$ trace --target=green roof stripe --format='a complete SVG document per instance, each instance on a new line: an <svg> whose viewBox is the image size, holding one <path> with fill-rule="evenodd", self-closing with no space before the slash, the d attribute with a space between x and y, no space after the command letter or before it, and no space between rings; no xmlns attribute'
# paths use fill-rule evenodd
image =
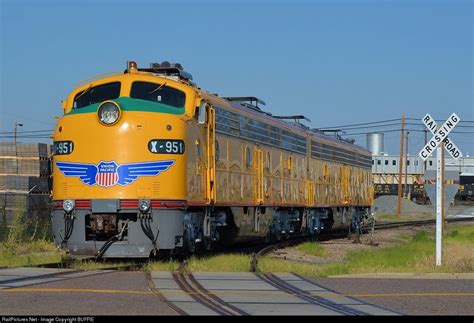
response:
<svg viewBox="0 0 474 323"><path fill-rule="evenodd" d="M185 109L184 107L175 107L164 104L157 102L131 98L129 97L119 97L119 98L111 100L117 103L123 111L136 111L153 112L157 112L180 115L184 113ZM93 113L97 112L98 108L101 103L96 103L94 104L77 109L73 109L68 113L66 115L82 114L87 113Z"/></svg>

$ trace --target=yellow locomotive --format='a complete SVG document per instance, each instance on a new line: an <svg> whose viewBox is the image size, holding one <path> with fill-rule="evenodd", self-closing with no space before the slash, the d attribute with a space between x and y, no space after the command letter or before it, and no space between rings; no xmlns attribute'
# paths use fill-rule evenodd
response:
<svg viewBox="0 0 474 323"><path fill-rule="evenodd" d="M321 230L350 225L356 226L368 212L373 201L370 152L348 142L329 137L298 124L289 122L261 110L262 101L253 97L222 98L202 90L192 82L192 76L178 64L151 64L150 68L139 68L132 60L124 73L93 80L75 89L62 104L65 114L58 120L54 134L53 183L53 209L52 218L55 241L75 255L95 255L101 257L148 257L157 251L170 253L187 252L254 239L280 240L296 236L317 236Z"/></svg>

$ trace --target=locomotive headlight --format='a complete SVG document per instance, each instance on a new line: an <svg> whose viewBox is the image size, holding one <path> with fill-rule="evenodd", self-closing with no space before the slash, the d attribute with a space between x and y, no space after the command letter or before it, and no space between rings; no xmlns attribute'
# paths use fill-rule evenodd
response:
<svg viewBox="0 0 474 323"><path fill-rule="evenodd" d="M101 103L98 110L98 116L101 123L107 125L112 125L116 123L119 119L121 114L120 109L118 104L112 101L106 101L102 103Z"/></svg>
<svg viewBox="0 0 474 323"><path fill-rule="evenodd" d="M140 200L139 203L139 208L140 212L145 213L150 209L150 200Z"/></svg>
<svg viewBox="0 0 474 323"><path fill-rule="evenodd" d="M75 206L74 200L65 200L63 203L63 208L66 213L68 213L72 212Z"/></svg>

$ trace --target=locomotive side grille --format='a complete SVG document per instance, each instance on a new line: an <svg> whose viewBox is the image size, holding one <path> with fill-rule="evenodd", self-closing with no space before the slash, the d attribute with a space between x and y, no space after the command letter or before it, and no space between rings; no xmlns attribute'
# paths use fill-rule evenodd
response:
<svg viewBox="0 0 474 323"><path fill-rule="evenodd" d="M158 182L154 182L153 185L153 194L155 195L159 195L160 191L160 183Z"/></svg>

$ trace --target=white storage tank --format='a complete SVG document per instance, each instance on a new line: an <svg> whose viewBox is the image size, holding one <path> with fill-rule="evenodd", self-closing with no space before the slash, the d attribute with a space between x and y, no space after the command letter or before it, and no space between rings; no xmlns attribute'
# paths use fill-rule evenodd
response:
<svg viewBox="0 0 474 323"><path fill-rule="evenodd" d="M384 150L384 133L368 133L367 136L367 148L370 152L371 150L372 155L380 155Z"/></svg>

